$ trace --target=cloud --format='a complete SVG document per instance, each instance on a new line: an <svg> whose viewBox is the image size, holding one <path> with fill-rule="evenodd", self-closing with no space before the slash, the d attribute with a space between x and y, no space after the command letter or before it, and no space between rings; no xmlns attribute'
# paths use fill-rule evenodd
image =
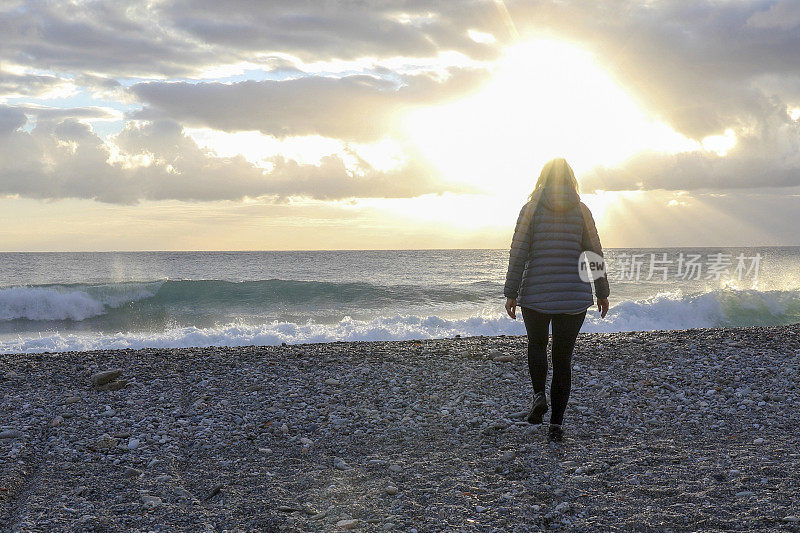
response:
<svg viewBox="0 0 800 533"><path fill-rule="evenodd" d="M0 106L0 193L40 199L82 198L110 203L129 204L144 200L175 200L190 201L239 200L245 197L269 196L279 199L295 195L321 199L338 199L354 197L405 197L462 189L456 185L441 183L418 156L403 167L385 172L378 171L359 159L354 168L337 155L326 156L319 165L303 164L277 156L270 160L273 167L270 171L254 166L242 156L222 157L200 147L183 133L181 125L171 119L148 123L129 122L108 144L94 134L90 127L73 117L38 124L29 132L19 130L26 122L25 112L8 106Z"/></svg>
<svg viewBox="0 0 800 533"><path fill-rule="evenodd" d="M350 141L367 141L379 139L391 132L401 111L424 105L434 105L472 92L488 78L488 72L481 69L452 69L442 81L430 74L407 75L396 81L369 75L353 75L341 77L308 76L282 81L245 81L229 84L222 83L150 82L136 84L129 89L139 99L147 104L147 108L132 117L137 118L167 116L180 121L188 126L213 128L229 132L256 130L279 137L315 134Z"/></svg>
<svg viewBox="0 0 800 533"><path fill-rule="evenodd" d="M762 187L789 187L800 186L800 121L793 121L786 115L785 108L776 105L772 115L763 121L757 129L741 135L734 147L723 156L707 151L698 151L674 154L644 152L637 155L621 165L611 168L597 167L581 180L583 190L650 190L655 189L678 190L720 190Z"/></svg>
<svg viewBox="0 0 800 533"><path fill-rule="evenodd" d="M759 11L750 16L747 20L748 25L759 28L777 28L785 30L789 29L793 29L800 25L800 5L794 0L781 0L771 5L767 11Z"/></svg>
<svg viewBox="0 0 800 533"><path fill-rule="evenodd" d="M458 50L471 57L487 59L497 53L497 48L486 42L478 42L468 35L469 30L486 30L498 26L501 20L493 3L480 0L468 0L457 2L422 1L404 2L370 2L300 3L293 0L276 0L266 3L236 0L223 3L212 0L176 0L159 5L159 15L176 28L202 41L240 50L279 50L307 60L348 59L363 57L411 56L416 57L435 56L439 50Z"/></svg>
<svg viewBox="0 0 800 533"><path fill-rule="evenodd" d="M432 0L407 3L371 2L302 3L291 0L260 2L237 0L227 2L164 0L157 2L141 2L137 0L99 0L92 3L56 1L4 5L0 10L0 32L3 36L3 59L20 64L29 64L58 71L83 71L118 76L190 76L210 66L232 64L279 52L312 61L369 57L429 57L441 50L457 50L471 57L485 59L495 56L499 49L495 44L475 42L468 34L469 29L487 31L497 16L493 4L479 0L468 0L450 5Z"/></svg>
<svg viewBox="0 0 800 533"><path fill-rule="evenodd" d="M451 50L480 61L493 58L509 43L510 32L491 1L340 2L169 0L154 2L96 0L90 3L51 0L39 2L6 2L0 8L1 62L23 68L0 70L0 98L13 95L37 98L74 87L129 103L129 97L145 106L130 118L232 131L255 130L279 137L317 134L347 141L369 142L392 134L401 111L457 98L478 88L489 74L481 69L451 68L446 80L433 73L359 67L359 59L371 65L390 58L424 62ZM608 2L508 0L509 14L523 38L551 36L572 41L595 53L597 59L647 111L696 141L732 129L739 144L724 157L702 152L678 155L642 154L616 169L596 169L585 181L598 188L667 188L781 186L796 182L797 125L786 117L786 107L800 107L800 10L792 0L741 2L710 0L645 2L638 0ZM227 179L222 167L236 168L232 196L258 191L307 190L314 185L333 197L356 185L347 166L335 157L314 168L276 158L271 182L235 158L215 158L176 136L169 138L188 152L186 158L162 165L157 158L149 167L122 168L121 161L103 166L86 163L87 177L103 170L113 175L103 187L80 188L78 173L53 190L55 163L38 167L35 161L51 159L66 168L110 151L107 144L84 139L69 158L61 157L55 126L65 119L86 119L103 108L87 106L83 111L36 111L28 104L26 113L39 115L33 132L18 132L19 112L0 111L0 128L33 155L26 163L10 159L11 168L39 169L51 176L40 183L49 194L65 196L67 184L79 187L81 197L116 198L181 197L167 185L181 180L166 170L181 165L202 177L183 185L200 199L225 193L203 179ZM357 185L371 194L406 194L413 190L438 190L420 167L393 177L378 173ZM228 83L172 81L246 68L255 67L285 79ZM301 71L303 64L316 63L316 71L333 61L349 61L351 70L335 76ZM145 133L131 122L120 139ZM146 181L158 171L167 174L164 186ZM123 90L133 78L148 80ZM411 180L405 189L396 181Z"/></svg>

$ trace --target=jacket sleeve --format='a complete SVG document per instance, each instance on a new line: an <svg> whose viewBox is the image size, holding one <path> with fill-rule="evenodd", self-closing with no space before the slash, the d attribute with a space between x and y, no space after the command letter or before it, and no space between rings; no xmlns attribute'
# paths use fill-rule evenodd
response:
<svg viewBox="0 0 800 533"><path fill-rule="evenodd" d="M588 207L581 202L580 204L584 222L583 227L582 241L581 242L583 250L591 251L600 256L603 257L602 247L593 217ZM597 298L607 298L610 293L606 270L602 276L594 281L594 285L595 293Z"/></svg>
<svg viewBox="0 0 800 533"><path fill-rule="evenodd" d="M504 296L507 298L516 299L518 295L521 279L526 261L527 261L531 244L532 234L531 227L532 217L535 210L535 202L528 202L520 211L516 225L510 249L509 261L504 290Z"/></svg>

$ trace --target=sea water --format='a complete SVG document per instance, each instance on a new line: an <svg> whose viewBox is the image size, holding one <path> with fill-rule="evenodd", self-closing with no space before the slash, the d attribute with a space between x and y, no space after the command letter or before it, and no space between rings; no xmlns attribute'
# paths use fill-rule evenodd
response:
<svg viewBox="0 0 800 533"><path fill-rule="evenodd" d="M503 292L508 250L467 250L207 252L0 253L0 352L33 352L123 348L269 344L369 340L398 340L480 335L516 335L525 333L521 317L516 322L505 315ZM800 247L759 248L611 249L606 251L612 308L604 320L591 308L582 331L595 332L786 324L800 321ZM690 255L702 266L699 272L685 268Z"/></svg>

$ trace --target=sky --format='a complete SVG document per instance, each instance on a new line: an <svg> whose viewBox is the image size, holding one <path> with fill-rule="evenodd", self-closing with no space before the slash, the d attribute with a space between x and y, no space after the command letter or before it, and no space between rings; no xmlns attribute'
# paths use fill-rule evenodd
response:
<svg viewBox="0 0 800 533"><path fill-rule="evenodd" d="M604 247L800 245L800 3L794 0L502 1L220 0L4 0L0 12L0 251L506 248L517 216L547 159L564 156L575 168L584 201L593 211Z"/></svg>

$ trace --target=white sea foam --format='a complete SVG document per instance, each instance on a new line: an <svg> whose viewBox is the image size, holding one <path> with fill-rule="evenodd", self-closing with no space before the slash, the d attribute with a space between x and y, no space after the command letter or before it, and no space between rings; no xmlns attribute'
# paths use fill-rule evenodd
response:
<svg viewBox="0 0 800 533"><path fill-rule="evenodd" d="M448 319L436 316L404 316L380 317L370 320L357 320L347 317L335 324L275 322L258 325L232 324L208 328L186 327L146 333L86 334L55 332L4 338L0 340L0 352L8 353L151 347L158 348L259 345L267 345L343 341L399 340L453 337L457 335L466 336L521 335L526 332L520 316L517 322L499 314L490 316L476 316L460 319ZM719 291L691 296L684 296L677 293L661 294L646 300L621 302L613 307L605 319L601 319L594 308L589 311L582 332L605 332L662 329L666 330L737 325L740 313L746 313L745 325L790 323L797 321L800 310L800 295L795 291Z"/></svg>

